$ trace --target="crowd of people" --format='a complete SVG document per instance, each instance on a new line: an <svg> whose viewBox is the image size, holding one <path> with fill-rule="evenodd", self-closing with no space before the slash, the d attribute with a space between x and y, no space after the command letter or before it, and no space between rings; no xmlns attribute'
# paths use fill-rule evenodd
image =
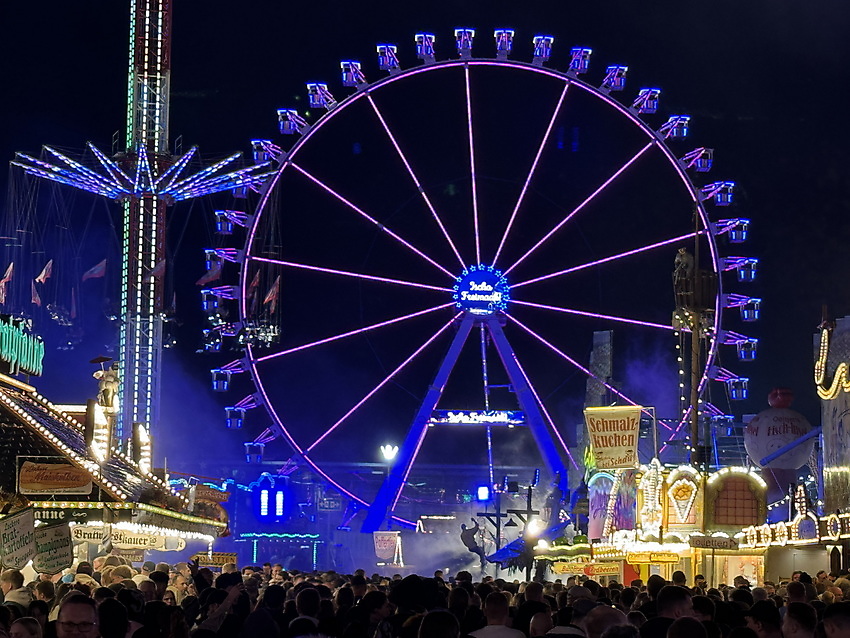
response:
<svg viewBox="0 0 850 638"><path fill-rule="evenodd" d="M316 636L334 638L536 638L545 637L604 638L850 638L850 575L819 572L814 578L797 571L788 582L751 587L747 580L738 576L732 584L710 589L700 575L690 587L683 573L675 571L670 582L657 575L627 585L575 577L549 582L521 582L485 576L476 582L466 570L446 579L440 570L427 577L417 575L384 577L359 570L352 574L286 571L281 565L246 566L224 565L218 574L191 561L174 564L146 562L137 570L121 557L111 555L80 563L63 574L38 576L27 584L21 571L10 569L0 573L3 603L0 607L0 638L232 638L294 638Z"/></svg>

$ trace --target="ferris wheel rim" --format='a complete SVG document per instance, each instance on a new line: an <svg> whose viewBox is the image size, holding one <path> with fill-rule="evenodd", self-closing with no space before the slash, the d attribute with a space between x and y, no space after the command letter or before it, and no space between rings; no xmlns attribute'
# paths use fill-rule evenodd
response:
<svg viewBox="0 0 850 638"><path fill-rule="evenodd" d="M673 167L694 205L702 229L697 232L697 239L701 233L709 245L711 266L717 277L717 293L715 297L714 319L706 361L700 380L699 391L701 395L709 379L709 370L716 358L723 306L720 259L715 238L710 230L711 223L698 189L687 173L684 164L675 156L662 135L639 117L636 111L623 105L603 90L593 86L573 74L526 62L491 58L467 58L433 62L397 72L359 87L355 92L339 102L333 109L323 114L293 145L284 155L275 174L264 187L245 244L246 263L254 258L251 254L260 221L267 212L269 200L284 172L289 169L298 169L296 161L299 151L307 145L315 134L360 100L369 99L372 94L385 87L421 74L456 68L470 69L477 67L509 68L534 73L564 82L565 89L575 86L611 107L645 134L649 140L646 148L655 147L661 152L667 164ZM252 346L247 346L249 368L254 383L263 395L268 412L290 445L316 471L338 489L367 508L369 503L341 487L339 483L321 469L318 462L311 459L307 448L299 444L284 425L269 398L258 370ZM247 287L250 283L247 266L240 274L240 313L247 317ZM676 429L677 433L687 417L685 413Z"/></svg>

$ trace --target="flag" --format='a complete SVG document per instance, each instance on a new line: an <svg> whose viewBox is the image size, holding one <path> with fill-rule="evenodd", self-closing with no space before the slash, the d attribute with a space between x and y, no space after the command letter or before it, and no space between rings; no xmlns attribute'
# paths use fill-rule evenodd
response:
<svg viewBox="0 0 850 638"><path fill-rule="evenodd" d="M14 267L14 262L10 262L10 263L0 283L5 284L12 280Z"/></svg>
<svg viewBox="0 0 850 638"><path fill-rule="evenodd" d="M271 304L270 310L271 314L275 312L276 307L279 296L280 282L280 275L278 275L269 291L264 299L263 304Z"/></svg>
<svg viewBox="0 0 850 638"><path fill-rule="evenodd" d="M6 301L6 288L7 282L0 280L0 305L5 305Z"/></svg>
<svg viewBox="0 0 850 638"><path fill-rule="evenodd" d="M200 279L196 281L196 285L202 286L210 282L220 279L222 270L222 261L213 262L212 266Z"/></svg>
<svg viewBox="0 0 850 638"><path fill-rule="evenodd" d="M71 294L71 300L70 317L72 320L77 318L77 312L76 297L75 288L72 287Z"/></svg>
<svg viewBox="0 0 850 638"><path fill-rule="evenodd" d="M82 281L94 278L101 278L105 276L107 260L103 258L103 260L85 272L82 276Z"/></svg>
<svg viewBox="0 0 850 638"><path fill-rule="evenodd" d="M144 279L149 282L164 275L166 268L166 260L162 259L155 265L153 269L148 272Z"/></svg>
<svg viewBox="0 0 850 638"><path fill-rule="evenodd" d="M52 275L53 259L50 259L44 267L40 274L35 278L35 282L45 284L47 279Z"/></svg>
<svg viewBox="0 0 850 638"><path fill-rule="evenodd" d="M31 283L31 302L36 305L41 307L41 300L36 288L35 283L35 279Z"/></svg>
<svg viewBox="0 0 850 638"><path fill-rule="evenodd" d="M248 288L247 295L248 299L252 298L256 292L256 291L259 286L260 270L258 269L250 284Z"/></svg>

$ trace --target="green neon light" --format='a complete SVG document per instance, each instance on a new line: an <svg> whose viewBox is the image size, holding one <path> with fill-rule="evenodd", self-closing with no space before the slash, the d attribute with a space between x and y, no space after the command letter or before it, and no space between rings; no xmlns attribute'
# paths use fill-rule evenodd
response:
<svg viewBox="0 0 850 638"><path fill-rule="evenodd" d="M40 337L26 333L21 322L13 322L10 317L0 317L0 359L8 364L9 373L14 374L21 372L31 375L40 376L43 370L44 344Z"/></svg>

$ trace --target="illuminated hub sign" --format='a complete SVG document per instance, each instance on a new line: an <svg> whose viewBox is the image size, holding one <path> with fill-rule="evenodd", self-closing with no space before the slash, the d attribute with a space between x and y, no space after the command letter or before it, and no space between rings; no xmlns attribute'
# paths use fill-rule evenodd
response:
<svg viewBox="0 0 850 638"><path fill-rule="evenodd" d="M510 298L510 290L507 280L501 271L491 266L480 264L471 266L463 271L461 275L456 278L456 282L453 288L453 297L456 307L476 315L491 315L498 311L505 309Z"/></svg>
<svg viewBox="0 0 850 638"><path fill-rule="evenodd" d="M485 425L514 427L524 425L525 421L524 413L520 411L481 411L437 410L432 413L429 425L441 424L458 425Z"/></svg>

